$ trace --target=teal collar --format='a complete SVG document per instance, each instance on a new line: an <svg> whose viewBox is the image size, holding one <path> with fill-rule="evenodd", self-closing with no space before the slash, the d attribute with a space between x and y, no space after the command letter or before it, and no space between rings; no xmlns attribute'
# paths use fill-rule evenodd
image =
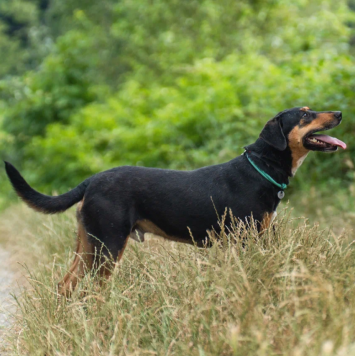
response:
<svg viewBox="0 0 355 356"><path fill-rule="evenodd" d="M244 153L250 163L255 169L258 173L259 173L267 180L279 188L283 190L287 188L287 184L283 183L280 184L275 181L272 177L258 167L251 159L248 155L246 151Z"/></svg>

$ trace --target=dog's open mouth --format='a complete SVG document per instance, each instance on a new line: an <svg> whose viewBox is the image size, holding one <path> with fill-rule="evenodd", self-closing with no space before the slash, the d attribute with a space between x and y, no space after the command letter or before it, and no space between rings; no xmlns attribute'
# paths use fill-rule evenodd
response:
<svg viewBox="0 0 355 356"><path fill-rule="evenodd" d="M340 146L342 149L346 149L346 144L342 141L336 138L327 135L319 134L314 134L314 133L304 138L306 139L304 141L304 145L308 150L318 151L331 152L336 151Z"/></svg>

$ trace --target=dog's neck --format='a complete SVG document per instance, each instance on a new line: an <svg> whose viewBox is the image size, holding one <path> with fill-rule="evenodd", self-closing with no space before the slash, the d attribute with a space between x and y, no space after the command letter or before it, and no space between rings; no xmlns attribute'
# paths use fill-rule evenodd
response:
<svg viewBox="0 0 355 356"><path fill-rule="evenodd" d="M288 184L289 177L291 177L295 174L292 171L292 152L288 146L284 151L280 151L266 143L263 139L259 138L256 142L250 145L245 147L247 153L260 168L264 170L280 183L284 183Z"/></svg>

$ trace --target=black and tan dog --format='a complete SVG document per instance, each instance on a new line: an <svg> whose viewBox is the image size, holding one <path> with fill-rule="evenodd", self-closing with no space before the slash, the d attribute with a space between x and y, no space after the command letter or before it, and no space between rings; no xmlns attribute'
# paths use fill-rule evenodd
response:
<svg viewBox="0 0 355 356"><path fill-rule="evenodd" d="M266 124L255 144L247 146L244 154L226 163L206 167L191 171L180 171L127 166L115 168L92 176L67 193L59 196L48 196L41 194L30 187L15 168L10 163L6 163L6 171L11 182L18 195L32 208L43 213L52 214L64 211L77 202L78 236L76 255L70 270L60 285L62 294L68 294L87 269L100 264L94 254L104 244L103 252L113 261L119 261L124 251L129 237L144 239L144 233L149 232L159 235L166 239L188 243L193 243L192 236L198 247L208 243L208 230L219 230L217 215L222 216L226 208L231 209L234 216L244 221L250 219L251 214L258 223L259 232L268 227L283 195L283 190L310 151L335 152L339 146L345 149L346 145L341 141L330 136L313 134L316 132L333 128L341 122L342 114L338 111L317 112L305 107L282 111ZM109 268L102 268L102 275L109 275Z"/></svg>

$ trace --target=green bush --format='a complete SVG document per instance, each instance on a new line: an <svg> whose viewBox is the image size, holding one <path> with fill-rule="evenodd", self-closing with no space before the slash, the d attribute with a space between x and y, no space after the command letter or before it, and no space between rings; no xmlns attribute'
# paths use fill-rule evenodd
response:
<svg viewBox="0 0 355 356"><path fill-rule="evenodd" d="M71 3L54 1L48 10L55 24L47 26L58 35L50 53L38 69L2 82L0 87L2 99L0 148L5 158L15 163L36 187L49 191L53 189L63 191L75 185L89 175L113 166L127 164L188 169L229 160L243 151L243 146L255 140L266 121L285 108L306 105L319 110L343 110L345 123L333 133L349 143L354 130L353 69L350 45L354 13L350 11L345 0L336 3L329 0L283 2L278 0L258 1L224 1L178 2L174 0L149 2L106 0L102 10L81 0L76 0ZM353 179L351 171L353 151L351 147L345 153L331 156L313 154L307 159L308 169L300 169L295 186L302 182Z"/></svg>
<svg viewBox="0 0 355 356"><path fill-rule="evenodd" d="M70 126L57 123L48 126L45 137L37 137L26 148L26 155L34 160L43 153L40 166L35 167L43 186L73 186L89 175L113 166L127 164L188 169L229 160L243 152L243 147L256 139L266 121L285 108L306 105L317 110L344 110L344 123L334 130L334 135L350 142L354 123L351 117L355 110L349 94L354 76L352 61L344 57L316 52L293 57L292 61L282 66L273 64L266 56L256 55L241 56L232 55L219 62L208 59L199 61L183 76L179 77L174 85L162 86L155 83L145 87L132 79L120 91L103 103L88 105L72 117ZM355 150L351 147L340 155L311 154L308 160L312 174L305 168L300 180L314 181L323 178L324 170L329 169L326 176L342 178L346 169L343 163L344 158L350 159ZM64 178L62 172L69 172Z"/></svg>

